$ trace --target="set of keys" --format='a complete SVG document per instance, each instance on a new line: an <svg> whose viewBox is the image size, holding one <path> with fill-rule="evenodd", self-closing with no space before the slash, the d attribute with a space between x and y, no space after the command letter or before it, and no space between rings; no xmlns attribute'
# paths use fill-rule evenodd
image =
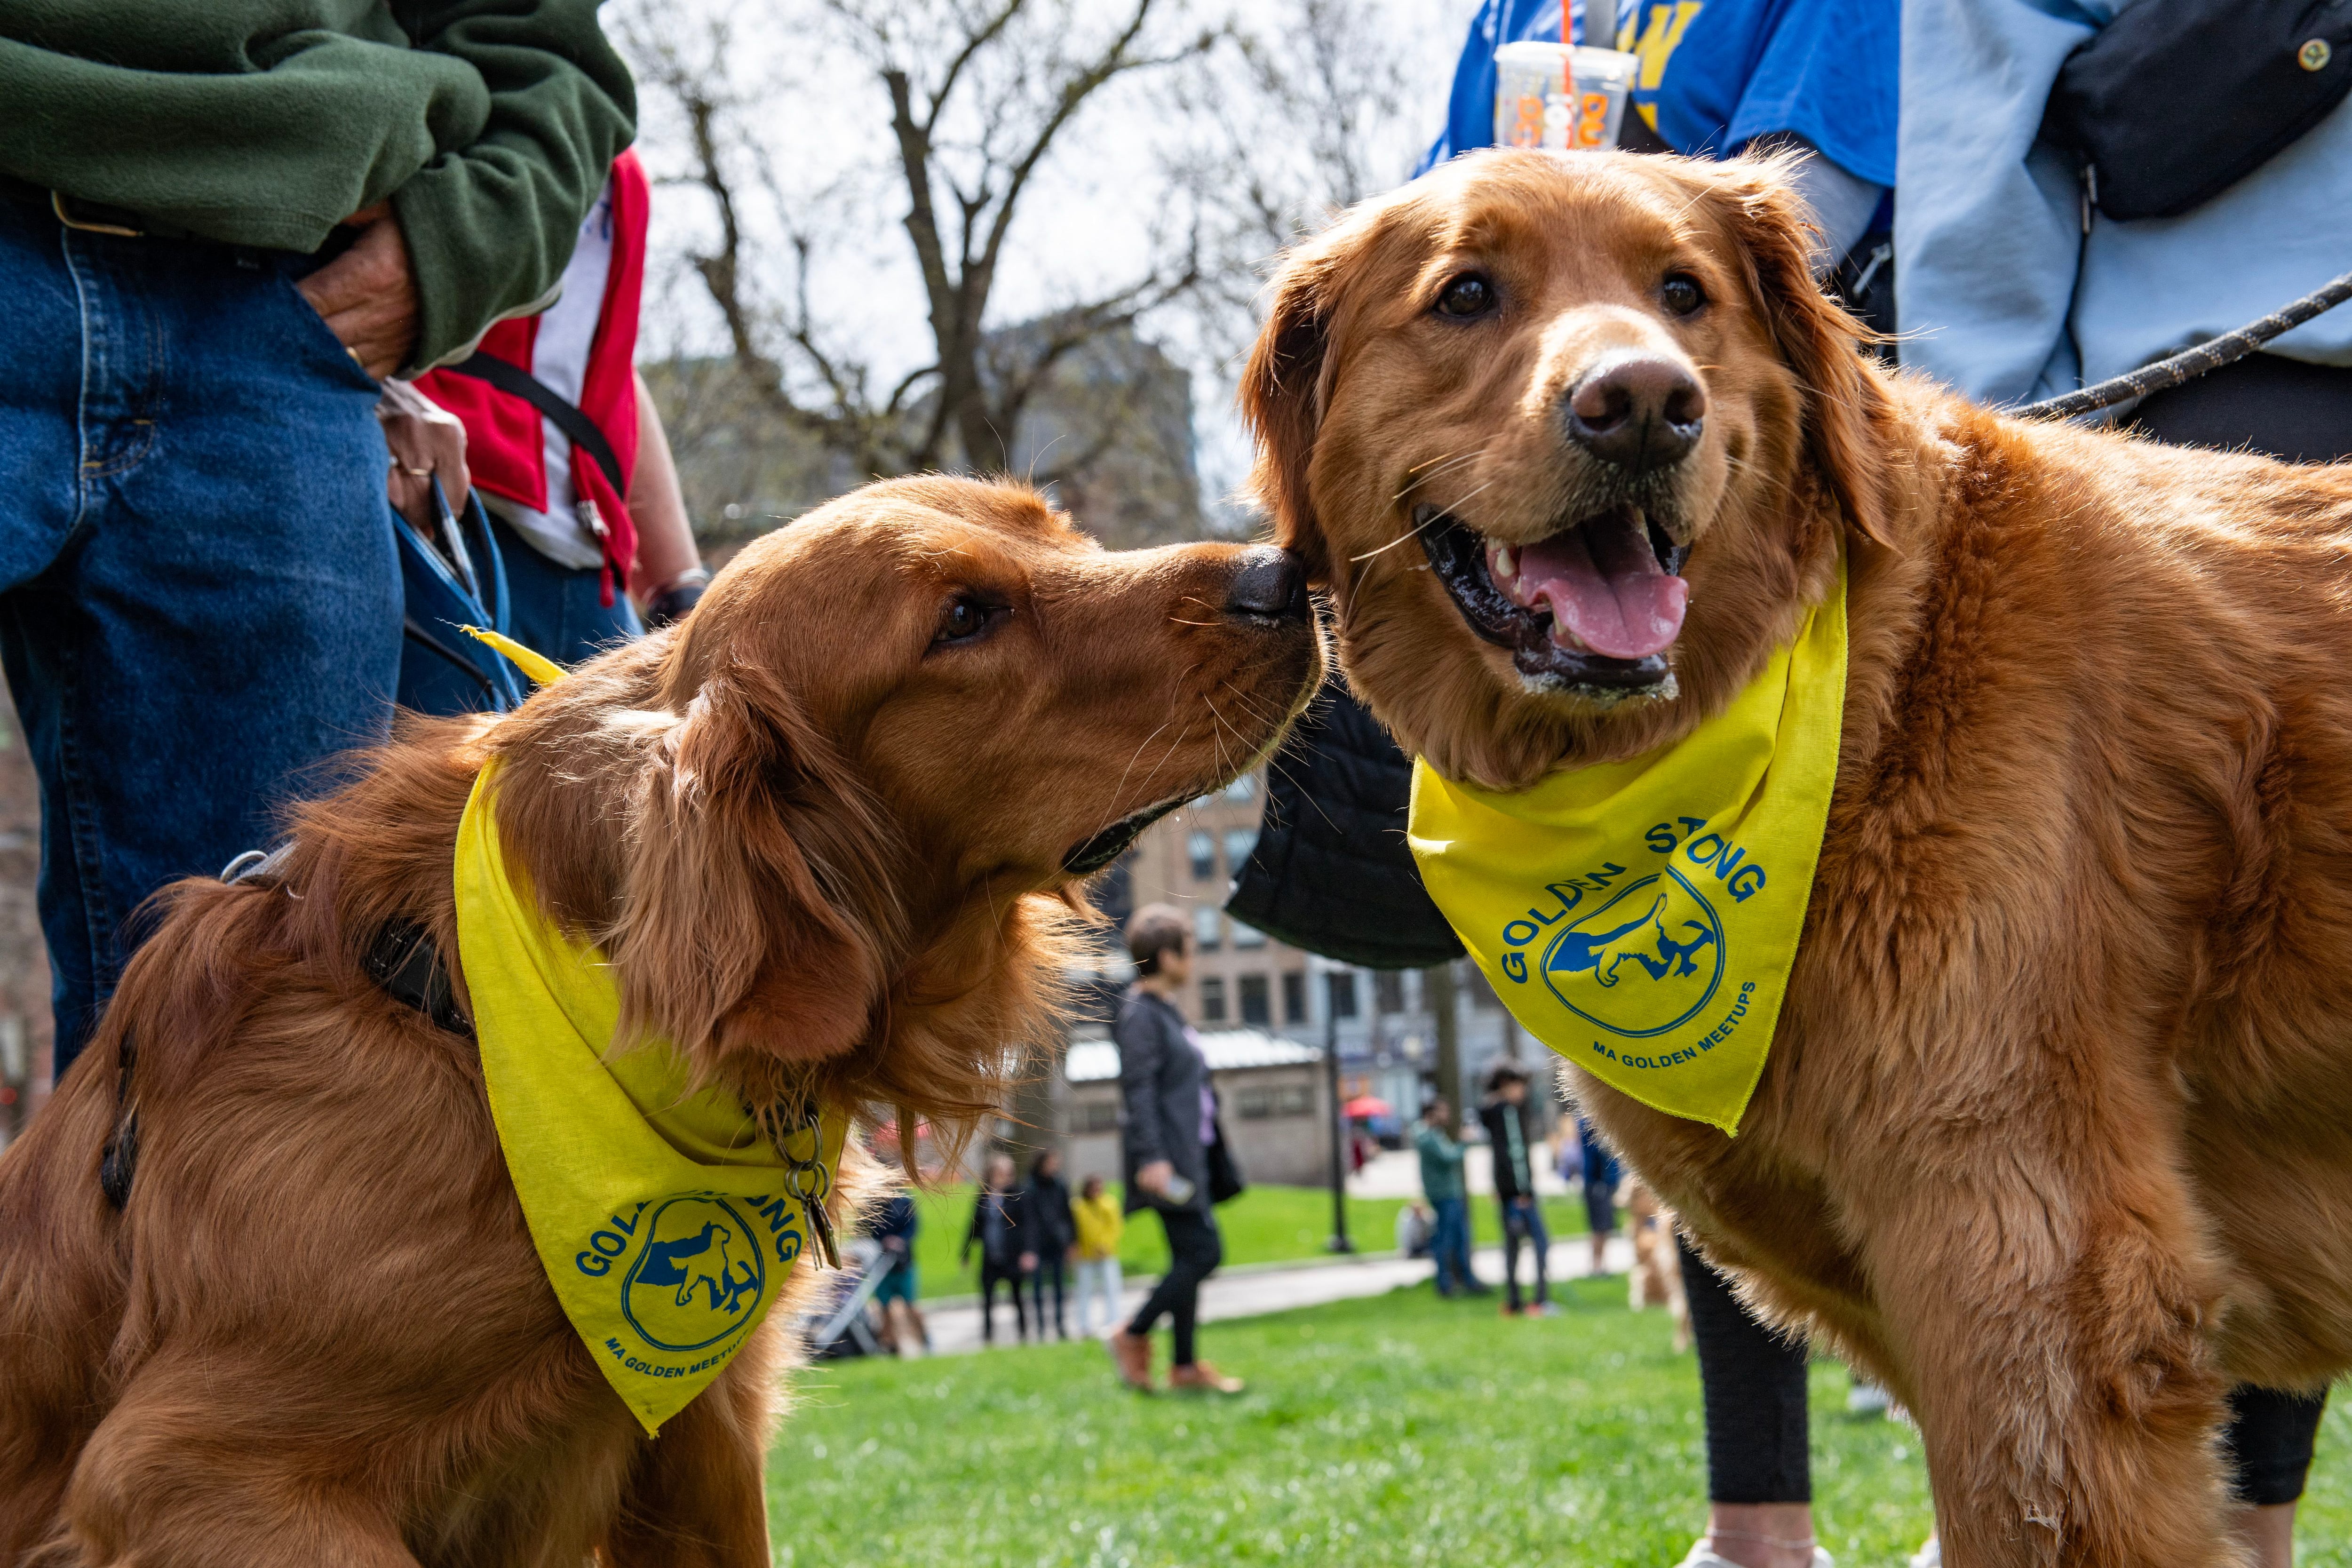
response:
<svg viewBox="0 0 2352 1568"><path fill-rule="evenodd" d="M777 1142L777 1148L787 1162L783 1184L786 1194L801 1205L824 1267L838 1270L841 1267L838 1247L825 1201L829 1195L832 1178L823 1163L823 1137L819 1112L812 1106L805 1110L801 1127ZM803 1131L810 1134L812 1156L804 1161L793 1153L786 1142Z"/></svg>

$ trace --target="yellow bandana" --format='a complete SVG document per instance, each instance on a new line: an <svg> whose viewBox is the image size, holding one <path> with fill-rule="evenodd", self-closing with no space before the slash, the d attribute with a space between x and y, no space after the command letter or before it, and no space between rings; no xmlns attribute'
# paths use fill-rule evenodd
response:
<svg viewBox="0 0 2352 1568"><path fill-rule="evenodd" d="M723 1368L762 1321L813 1232L807 1203L823 1203L843 1148L846 1122L831 1114L776 1148L741 1103L715 1089L688 1094L685 1069L668 1043L657 1040L610 1057L619 1016L618 990L598 950L571 941L545 917L501 850L494 812L493 766L478 779L459 828L455 875L460 953L475 1019L486 1086L503 1153L542 1267L568 1319L611 1384L649 1434L690 1402Z"/></svg>
<svg viewBox="0 0 2352 1568"><path fill-rule="evenodd" d="M1842 562L1832 593L1727 710L1679 742L1639 759L1556 773L1522 793L1496 793L1451 782L1417 760L1409 821L1409 839L1429 892L1513 1014L1538 1039L1616 1089L1657 1110L1735 1131L1765 1064L1804 920L1836 771L1846 669L1845 578Z"/></svg>

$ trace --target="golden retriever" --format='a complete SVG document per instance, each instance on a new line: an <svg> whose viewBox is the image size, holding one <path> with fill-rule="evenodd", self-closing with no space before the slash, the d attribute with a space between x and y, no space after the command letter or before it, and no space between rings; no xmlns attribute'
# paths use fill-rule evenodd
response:
<svg viewBox="0 0 2352 1568"><path fill-rule="evenodd" d="M605 947L635 1028L674 1040L698 1074L765 1107L789 1093L943 1130L991 1108L1007 1055L1047 1026L1085 874L1109 861L1151 817L1246 767L1315 687L1322 658L1299 570L1277 551L1214 543L1107 554L1024 489L931 478L868 487L759 541L726 569L683 626L603 656L505 718L410 722L352 784L295 814L289 855L265 879L178 885L88 1051L0 1173L0 1563L337 1564L767 1564L761 1469L792 1298L716 1382L649 1442L558 1310L507 1177L472 1043L377 988L360 963L371 935L394 920L418 921L454 961L453 843L473 776L498 760L504 839L554 920ZM135 1106L140 1148L125 1208L110 1207L99 1178L121 1105Z"/></svg>
<svg viewBox="0 0 2352 1568"><path fill-rule="evenodd" d="M1919 1416L1950 1564L2195 1568L2237 1562L2215 1439L2231 1382L2313 1389L2352 1364L2352 474L2002 417L1864 358L1857 326L1814 286L1801 211L1776 163L1495 152L1465 158L1350 214L1289 258L1244 387L1262 449L1255 480L1286 543L1329 586L1347 679L1407 748L1453 777L1508 790L1558 769L1648 752L1722 708L1829 588L1841 542L1850 562L1850 663L1838 773L1804 938L1765 1074L1737 1138L1648 1110L1580 1073L1579 1092L1610 1138L1769 1317L1824 1338Z"/></svg>

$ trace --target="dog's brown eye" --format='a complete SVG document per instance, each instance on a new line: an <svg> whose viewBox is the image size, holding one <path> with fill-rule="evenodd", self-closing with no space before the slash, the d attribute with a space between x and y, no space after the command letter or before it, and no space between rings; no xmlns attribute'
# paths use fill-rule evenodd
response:
<svg viewBox="0 0 2352 1568"><path fill-rule="evenodd" d="M950 602L934 641L943 643L964 640L976 636L987 628L991 619L990 606L968 595L959 597Z"/></svg>
<svg viewBox="0 0 2352 1568"><path fill-rule="evenodd" d="M1697 279L1687 273L1677 272L1667 275L1661 284L1661 299L1666 309L1678 316L1693 314L1706 303L1706 295Z"/></svg>
<svg viewBox="0 0 2352 1568"><path fill-rule="evenodd" d="M1496 298L1494 287L1489 280L1478 274L1466 274L1448 281L1435 302L1438 313L1458 318L1475 317L1487 312L1495 307Z"/></svg>

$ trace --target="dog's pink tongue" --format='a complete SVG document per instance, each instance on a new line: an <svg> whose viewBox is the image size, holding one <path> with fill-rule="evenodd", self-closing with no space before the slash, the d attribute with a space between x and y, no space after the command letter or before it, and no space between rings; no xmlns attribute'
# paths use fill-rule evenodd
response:
<svg viewBox="0 0 2352 1568"><path fill-rule="evenodd" d="M1517 563L1521 590L1527 603L1548 603L1555 620L1594 652L1612 658L1637 659L1660 652L1674 643L1685 615L1688 583L1663 571L1637 518L1620 514L1593 520L1546 541L1520 547Z"/></svg>

